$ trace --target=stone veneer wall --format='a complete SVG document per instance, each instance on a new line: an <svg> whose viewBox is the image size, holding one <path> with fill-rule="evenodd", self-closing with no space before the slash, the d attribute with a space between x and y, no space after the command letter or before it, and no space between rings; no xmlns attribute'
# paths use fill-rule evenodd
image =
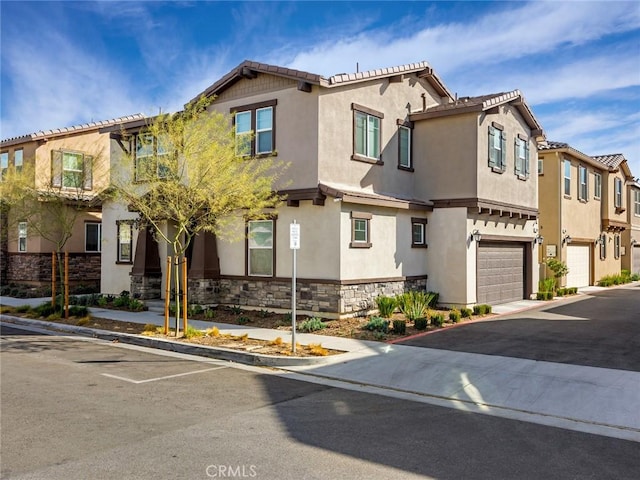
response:
<svg viewBox="0 0 640 480"><path fill-rule="evenodd" d="M50 253L7 253L7 283L47 284L51 283L51 272L52 266ZM99 287L101 271L101 253L69 253L69 280L71 284Z"/></svg>
<svg viewBox="0 0 640 480"><path fill-rule="evenodd" d="M141 275L135 275L131 274L131 294L134 298L138 298L142 300L153 299L157 299L161 297L161 290L162 278L160 274L156 275L149 275L145 276Z"/></svg>
<svg viewBox="0 0 640 480"><path fill-rule="evenodd" d="M297 308L302 311L307 311L337 315L354 315L363 314L375 307L375 298L380 295L394 296L409 290L426 290L427 278L393 280L344 284L309 280L297 280ZM219 280L189 280L189 302L201 304L221 304L268 308L291 309L291 280L267 280L239 278L224 278Z"/></svg>

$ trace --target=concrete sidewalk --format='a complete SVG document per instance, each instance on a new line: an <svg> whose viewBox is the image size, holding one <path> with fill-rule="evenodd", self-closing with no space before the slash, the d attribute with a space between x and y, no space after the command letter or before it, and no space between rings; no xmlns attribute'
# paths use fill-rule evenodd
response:
<svg viewBox="0 0 640 480"><path fill-rule="evenodd" d="M546 362L506 357L440 350L311 334L297 333L296 338L299 343L321 343L324 347L348 352L331 358L330 362L319 365L278 367L296 378L318 382L338 382L340 387L364 390L373 388L377 393L403 396L420 401L480 413L510 418L640 442L640 373L636 372ZM292 332L200 321L188 321L195 328L204 329L216 325L222 333L247 334L253 338L272 340L277 337L290 342ZM90 308L93 316L138 323L163 325L163 315L154 311L135 313L95 308ZM552 303L548 302L521 301L501 308L503 315ZM48 299L14 299L3 297L0 302L6 305L40 304Z"/></svg>

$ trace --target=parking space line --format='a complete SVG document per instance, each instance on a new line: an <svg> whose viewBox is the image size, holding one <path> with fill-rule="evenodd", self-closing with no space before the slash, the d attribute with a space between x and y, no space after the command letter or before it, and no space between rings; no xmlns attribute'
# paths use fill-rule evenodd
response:
<svg viewBox="0 0 640 480"><path fill-rule="evenodd" d="M194 371L171 375L159 377L143 380L135 380L124 377L119 376L106 373L100 374L103 376L120 380L135 384L140 384L163 380L173 378L189 375L222 369L229 368L226 366L220 366L212 368Z"/></svg>

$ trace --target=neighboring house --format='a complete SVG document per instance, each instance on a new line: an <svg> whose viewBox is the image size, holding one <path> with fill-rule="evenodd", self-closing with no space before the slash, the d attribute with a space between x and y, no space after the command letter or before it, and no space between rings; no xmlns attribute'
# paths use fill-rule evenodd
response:
<svg viewBox="0 0 640 480"><path fill-rule="evenodd" d="M37 285L48 284L51 280L51 256L56 247L56 243L65 230L59 226L64 211L78 211L77 216L73 213L68 218L75 221L69 231L71 235L63 248L70 254L70 278L74 283L98 288L100 280L101 238L101 207L98 195L109 185L109 136L98 133L100 128L137 117L131 116L117 119L39 132L4 140L0 144L0 164L3 179L10 168L34 174L31 180L41 194L40 219L17 218L15 211L3 211L1 228L3 240L2 249L2 283L17 283ZM55 210L61 217L56 219L52 208L47 208L47 198L64 199Z"/></svg>
<svg viewBox="0 0 640 480"><path fill-rule="evenodd" d="M630 228L624 231L622 237L622 242L624 250L622 257L622 268L630 271L633 273L640 274L640 183L637 178L627 183L627 199L629 207L627 210L628 216L628 220Z"/></svg>
<svg viewBox="0 0 640 480"><path fill-rule="evenodd" d="M443 303L461 305L504 302L528 297L537 290L535 226L537 219L537 176L531 174L538 140L543 138L541 128L519 91L456 100L426 62L326 78L306 72L245 61L199 95L216 96L211 108L230 115L238 137L252 132L251 155L273 154L290 164L282 191L288 199L271 220L237 220L236 230L248 234L247 240L231 243L207 234L197 236L189 253L189 286L191 302L237 304L263 308L290 308L292 256L289 246L289 224L296 220L301 226L301 247L297 255L298 309L333 315L356 314L372 308L377 295L393 295L409 289L437 290ZM128 237L133 256L128 267L103 249L102 291L113 294L127 288L146 297L163 295L166 246L156 244L149 234ZM116 227L135 218L124 205L112 203L103 207L103 235L119 244ZM136 132L144 125L139 121L123 125L132 136L126 143L115 126L100 130L112 136L112 153L135 148Z"/></svg>
<svg viewBox="0 0 640 480"><path fill-rule="evenodd" d="M592 285L605 275L621 273L622 235L629 227L626 212L628 201L625 197L625 183L630 177L630 172L623 155L589 156L571 147L567 143L549 142L539 148L538 157L540 232L544 239L541 255L541 264L552 257L566 263L569 273L560 281L563 286L578 287Z"/></svg>

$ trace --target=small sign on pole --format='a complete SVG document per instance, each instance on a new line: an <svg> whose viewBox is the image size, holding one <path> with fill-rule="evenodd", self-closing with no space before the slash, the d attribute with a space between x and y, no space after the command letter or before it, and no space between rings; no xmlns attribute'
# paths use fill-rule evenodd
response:
<svg viewBox="0 0 640 480"><path fill-rule="evenodd" d="M297 273L296 256L297 250L300 249L300 225L296 223L295 218L293 222L290 226L290 248L292 251L293 256L292 267L292 295L291 293L292 301L292 352L296 353L296 278Z"/></svg>

